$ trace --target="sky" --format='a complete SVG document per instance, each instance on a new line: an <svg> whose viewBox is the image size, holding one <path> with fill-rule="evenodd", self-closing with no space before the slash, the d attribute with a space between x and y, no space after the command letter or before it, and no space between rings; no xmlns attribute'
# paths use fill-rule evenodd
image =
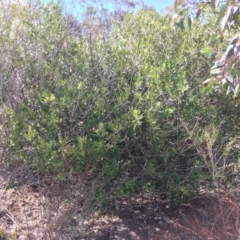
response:
<svg viewBox="0 0 240 240"><path fill-rule="evenodd" d="M108 3L112 1L110 1L98 0L100 1L88 0L87 1L81 0L60 0L60 1L63 5L64 12L73 14L77 19L81 14L81 9L82 9L79 4L79 2L83 2L91 5L94 6L95 3L96 5L96 2L100 3L101 7L107 8L108 9L112 9L112 6L114 6ZM158 12L159 12L167 7L171 6L174 4L174 0L142 0L143 1L146 5L154 7L154 9ZM42 0L43 2L47 2L52 1L50 0ZM59 0L52 0L58 2L57 1ZM141 0L140 0L139 2L141 2Z"/></svg>
<svg viewBox="0 0 240 240"><path fill-rule="evenodd" d="M63 12L66 14L71 14L76 18L78 19L82 14L82 10L87 6L94 6L97 2L97 5L100 4L100 8L113 9L113 5L112 5L108 3L112 1L110 0L61 0L41 0L39 1L47 3L50 2L60 2L63 7ZM136 2L144 2L147 6L154 7L154 9L158 12L165 9L165 8L173 5L175 0L136 0ZM27 0L15 0L18 1L29 1ZM84 7L80 7L82 2L83 4ZM38 0L36 0L29 0L34 2ZM121 1L122 0L118 1L121 2Z"/></svg>
<svg viewBox="0 0 240 240"><path fill-rule="evenodd" d="M170 6L173 5L174 1L175 0L145 0L144 2L148 5L153 6L156 10L157 11L158 11L165 8Z"/></svg>

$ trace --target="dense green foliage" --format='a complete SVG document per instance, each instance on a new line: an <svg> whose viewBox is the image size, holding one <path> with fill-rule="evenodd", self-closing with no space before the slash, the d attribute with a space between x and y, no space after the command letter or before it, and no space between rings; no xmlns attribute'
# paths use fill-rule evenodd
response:
<svg viewBox="0 0 240 240"><path fill-rule="evenodd" d="M90 179L99 180L98 191L102 194L109 192L114 183L114 194L119 196L134 193L153 191L169 199L174 203L189 200L192 194L198 191L200 186L234 170L226 167L238 162L237 153L232 150L231 144L235 143L240 128L233 123L240 117L229 97L208 94L199 85L198 79L206 78L213 59L202 51L209 40L214 26L214 20L211 16L206 24L197 21L183 31L173 26L170 18L151 11L143 11L126 15L123 21L115 24L108 38L104 39L87 34L77 37L72 36L58 6L54 5L39 6L33 9L12 7L7 14L11 16L3 22L1 40L7 42L3 53L1 69L6 80L1 87L2 95L1 103L8 113L8 127L10 131L8 147L19 158L29 162L32 166L47 174L53 174L63 178L89 171ZM229 175L221 180L234 182L236 178ZM220 43L216 40L211 43L218 48ZM1 21L6 17L2 11Z"/></svg>

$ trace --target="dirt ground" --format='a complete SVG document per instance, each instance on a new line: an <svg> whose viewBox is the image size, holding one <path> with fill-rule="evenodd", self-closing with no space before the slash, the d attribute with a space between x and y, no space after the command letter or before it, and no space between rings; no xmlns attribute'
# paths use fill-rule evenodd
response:
<svg viewBox="0 0 240 240"><path fill-rule="evenodd" d="M2 166L0 168L0 240L11 240L20 239L43 240L47 239L52 240L58 239L71 240L172 240L240 240L240 225L239 218L240 192L216 194L216 192L204 191L199 195L194 197L191 204L186 204L176 208L172 208L164 201L153 197L141 196L136 196L129 198L116 199L106 212L99 214L96 213L99 205L91 205L91 200L87 201L85 195L81 193L82 179L63 184L53 180L40 179L37 175L26 170L24 166L20 169L11 172ZM78 196L84 196L84 201Z"/></svg>

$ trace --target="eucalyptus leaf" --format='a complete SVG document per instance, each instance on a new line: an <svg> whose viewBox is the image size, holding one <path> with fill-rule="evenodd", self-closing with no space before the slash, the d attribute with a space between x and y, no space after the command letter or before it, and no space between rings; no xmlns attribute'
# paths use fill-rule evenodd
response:
<svg viewBox="0 0 240 240"><path fill-rule="evenodd" d="M239 12L239 6L234 6L232 12L232 14L235 14Z"/></svg>
<svg viewBox="0 0 240 240"><path fill-rule="evenodd" d="M220 74L221 73L221 69L219 68L212 68L210 71L211 74L216 75Z"/></svg>
<svg viewBox="0 0 240 240"><path fill-rule="evenodd" d="M218 12L218 17L216 21L215 26L218 27L225 15L226 9L227 11L228 5L226 4L222 6L219 13Z"/></svg>
<svg viewBox="0 0 240 240"><path fill-rule="evenodd" d="M230 84L227 89L227 90L226 94L229 95L229 93L233 91L232 86Z"/></svg>
<svg viewBox="0 0 240 240"><path fill-rule="evenodd" d="M234 46L235 45L232 44L228 45L228 46L225 52L224 53L224 54L226 57L227 58L233 57L232 56L234 53Z"/></svg>
<svg viewBox="0 0 240 240"><path fill-rule="evenodd" d="M184 19L182 16L178 23L178 25L182 31L185 29L184 23Z"/></svg>
<svg viewBox="0 0 240 240"><path fill-rule="evenodd" d="M220 60L215 62L215 66L217 67L221 67L225 65L226 64L226 60L225 57L222 57Z"/></svg>
<svg viewBox="0 0 240 240"><path fill-rule="evenodd" d="M237 34L230 40L229 44L233 44L234 45L237 41L239 38L239 34Z"/></svg>
<svg viewBox="0 0 240 240"><path fill-rule="evenodd" d="M227 10L223 18L222 18L220 26L222 30L225 29L225 28L227 25L229 21L233 10L233 6L229 6L227 9Z"/></svg>
<svg viewBox="0 0 240 240"><path fill-rule="evenodd" d="M222 84L223 86L227 84L227 82L228 82L226 78L223 78L222 80Z"/></svg>
<svg viewBox="0 0 240 240"><path fill-rule="evenodd" d="M232 75L233 74L228 73L227 75L226 73L226 79L231 83L233 83L234 79Z"/></svg>
<svg viewBox="0 0 240 240"><path fill-rule="evenodd" d="M239 83L235 86L234 93L234 94L235 99L238 95L239 89Z"/></svg>
<svg viewBox="0 0 240 240"><path fill-rule="evenodd" d="M195 15L195 18L198 19L201 14L201 12L202 12L200 8L198 8Z"/></svg>

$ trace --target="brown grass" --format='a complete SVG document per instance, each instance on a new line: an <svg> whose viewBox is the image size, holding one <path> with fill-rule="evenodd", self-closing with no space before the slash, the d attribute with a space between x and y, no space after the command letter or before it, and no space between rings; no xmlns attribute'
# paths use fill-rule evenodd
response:
<svg viewBox="0 0 240 240"><path fill-rule="evenodd" d="M91 191L87 190L83 185L87 182L88 174L85 173L77 178L66 181L60 181L56 179L42 176L36 172L31 171L26 163L10 171L2 164L0 168L0 239L12 240L17 239L34 239L38 240L45 239L55 240L60 239L68 240L75 239L94 239L99 240L116 239L137 240L182 239L191 240L198 239L211 240L236 240L240 237L239 208L240 192L235 191L231 193L223 191L219 194L205 190L195 197L191 204L186 204L176 208L170 207L168 203L153 196L134 196L130 198L115 199L113 204L106 209L102 214L96 213L100 208L101 199L97 200L91 195Z"/></svg>

